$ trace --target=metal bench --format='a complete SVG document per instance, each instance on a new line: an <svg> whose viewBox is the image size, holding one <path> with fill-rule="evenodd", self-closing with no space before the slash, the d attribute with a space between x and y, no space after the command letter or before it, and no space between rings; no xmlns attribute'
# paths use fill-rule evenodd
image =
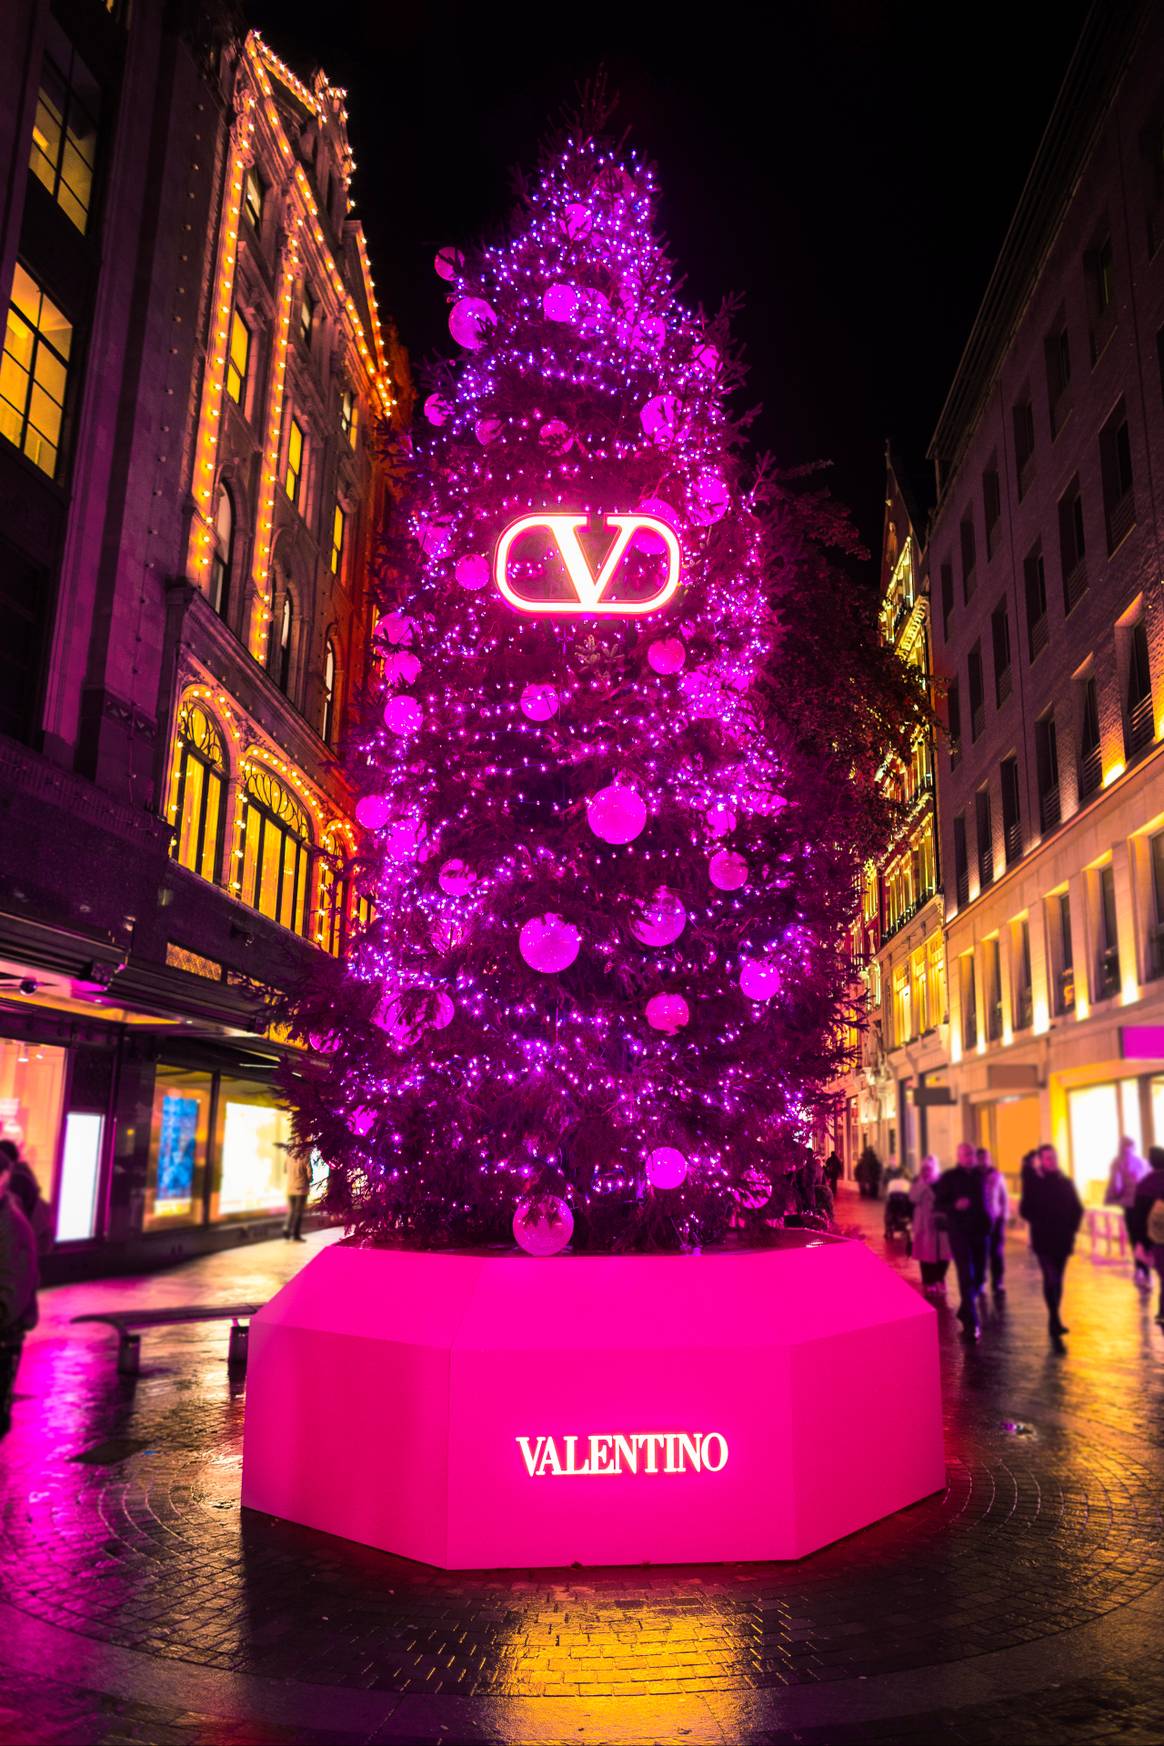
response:
<svg viewBox="0 0 1164 1746"><path fill-rule="evenodd" d="M141 1334L138 1330L228 1319L232 1322L229 1338L227 1356L228 1367L238 1372L245 1372L248 1348L249 1320L263 1305L249 1304L189 1306L160 1309L95 1312L72 1317L72 1323L103 1323L115 1329L118 1335L117 1371L123 1375L137 1375L140 1369Z"/></svg>

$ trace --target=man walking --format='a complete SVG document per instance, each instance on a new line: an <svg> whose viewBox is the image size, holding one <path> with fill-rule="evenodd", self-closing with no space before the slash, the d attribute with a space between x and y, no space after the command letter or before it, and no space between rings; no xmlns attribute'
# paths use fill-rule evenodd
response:
<svg viewBox="0 0 1164 1746"><path fill-rule="evenodd" d="M11 1191L12 1159L7 1153L0 1153L0 1437L10 1429L13 1391L25 1335L38 1322L37 1293L39 1274L36 1242L32 1229Z"/></svg>
<svg viewBox="0 0 1164 1746"><path fill-rule="evenodd" d="M960 1302L958 1313L964 1340L972 1344L980 1338L978 1298L985 1284L990 1223L986 1205L984 1172L977 1167L974 1147L964 1142L957 1147L956 1164L941 1175L934 1189L934 1208L943 1218L959 1282Z"/></svg>
<svg viewBox="0 0 1164 1746"><path fill-rule="evenodd" d="M1134 1284L1151 1289L1151 1272L1146 1253L1142 1233L1137 1237L1137 1223L1134 1212L1139 1184L1148 1173L1149 1166L1146 1160L1137 1154L1133 1140L1126 1136L1121 1139L1119 1150L1110 1168L1104 1205L1119 1207L1122 1211L1134 1265Z"/></svg>
<svg viewBox="0 0 1164 1746"><path fill-rule="evenodd" d="M1060 1171L1057 1149L1047 1144L1040 1149L1038 1176L1029 1180L1020 1205L1020 1215L1030 1225L1030 1244L1042 1271L1044 1295L1049 1317L1049 1331L1054 1351L1061 1353L1067 1351L1062 1338L1069 1331L1062 1322L1060 1311L1065 1271L1083 1215L1083 1208L1073 1182Z"/></svg>

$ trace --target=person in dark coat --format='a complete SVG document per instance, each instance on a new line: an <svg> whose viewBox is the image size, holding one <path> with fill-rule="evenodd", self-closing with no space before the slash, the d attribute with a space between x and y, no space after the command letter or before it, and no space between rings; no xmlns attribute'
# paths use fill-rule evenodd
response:
<svg viewBox="0 0 1164 1746"><path fill-rule="evenodd" d="M842 1162L834 1149L825 1161L823 1168L824 1174L834 1200L843 1171Z"/></svg>
<svg viewBox="0 0 1164 1746"><path fill-rule="evenodd" d="M0 1153L0 1437L10 1429L13 1390L25 1335L37 1322L38 1259L34 1233L11 1190L12 1160L8 1153Z"/></svg>
<svg viewBox="0 0 1164 1746"><path fill-rule="evenodd" d="M1157 1211L1153 1218L1153 1210L1159 1203L1164 1206L1164 1148L1153 1146L1148 1152L1149 1171L1139 1181L1129 1221L1129 1230L1134 1242L1151 1255L1160 1281L1160 1293L1156 1322L1164 1327L1164 1243L1154 1241L1148 1227L1150 1221L1157 1225L1164 1216Z"/></svg>
<svg viewBox="0 0 1164 1746"><path fill-rule="evenodd" d="M958 1315L963 1327L963 1339L972 1343L980 1337L978 1297L985 1288L990 1222L986 1201L984 1172L977 1168L974 1147L964 1143L958 1146L955 1165L943 1172L934 1188L934 1207L944 1222L958 1278L960 1298Z"/></svg>
<svg viewBox="0 0 1164 1746"><path fill-rule="evenodd" d="M1039 1263L1043 1278L1044 1296L1049 1316L1049 1331L1055 1351L1064 1352L1063 1336L1068 1330L1061 1320L1060 1311L1066 1265L1073 1251L1077 1232L1083 1217L1083 1208L1074 1184L1060 1169L1056 1149L1050 1145L1040 1148L1038 1176L1030 1179L1022 1197L1019 1214L1030 1226L1030 1245Z"/></svg>
<svg viewBox="0 0 1164 1746"><path fill-rule="evenodd" d="M39 1182L31 1166L21 1156L15 1142L0 1139L0 1157L9 1157L12 1162L10 1192L15 1198L33 1230L38 1253L42 1256L50 1252L54 1241L51 1209L41 1194Z"/></svg>
<svg viewBox="0 0 1164 1746"><path fill-rule="evenodd" d="M882 1170L881 1161L872 1146L865 1146L858 1160L855 1173L861 1195L866 1198L878 1199Z"/></svg>

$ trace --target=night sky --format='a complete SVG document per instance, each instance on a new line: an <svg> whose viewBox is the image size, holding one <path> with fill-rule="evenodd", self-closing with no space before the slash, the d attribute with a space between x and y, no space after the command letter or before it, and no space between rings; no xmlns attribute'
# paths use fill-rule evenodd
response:
<svg viewBox="0 0 1164 1746"><path fill-rule="evenodd" d="M298 72L319 61L348 94L357 208L365 223L382 309L392 313L415 361L450 346L441 286L430 265L436 247L487 233L510 209L510 166L531 163L541 137L600 64L620 97L619 118L661 170L663 226L691 301L713 308L728 291L746 300L737 325L753 372L740 404L763 403L755 440L786 466L827 458L833 491L851 506L871 547L880 541L883 441L890 436L924 492L929 490L928 440L1086 10L1082 0L1061 0L1055 8L986 0L972 8L855 0L788 6L709 6L695 24L679 6L476 4L251 0L249 16Z"/></svg>

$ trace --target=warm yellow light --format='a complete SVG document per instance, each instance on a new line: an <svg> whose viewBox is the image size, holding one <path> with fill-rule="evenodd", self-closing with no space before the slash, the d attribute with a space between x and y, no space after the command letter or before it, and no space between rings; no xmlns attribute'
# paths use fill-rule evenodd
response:
<svg viewBox="0 0 1164 1746"><path fill-rule="evenodd" d="M1124 772L1126 767L1123 761L1118 761L1105 771L1103 777L1103 786L1107 787L1114 783Z"/></svg>

